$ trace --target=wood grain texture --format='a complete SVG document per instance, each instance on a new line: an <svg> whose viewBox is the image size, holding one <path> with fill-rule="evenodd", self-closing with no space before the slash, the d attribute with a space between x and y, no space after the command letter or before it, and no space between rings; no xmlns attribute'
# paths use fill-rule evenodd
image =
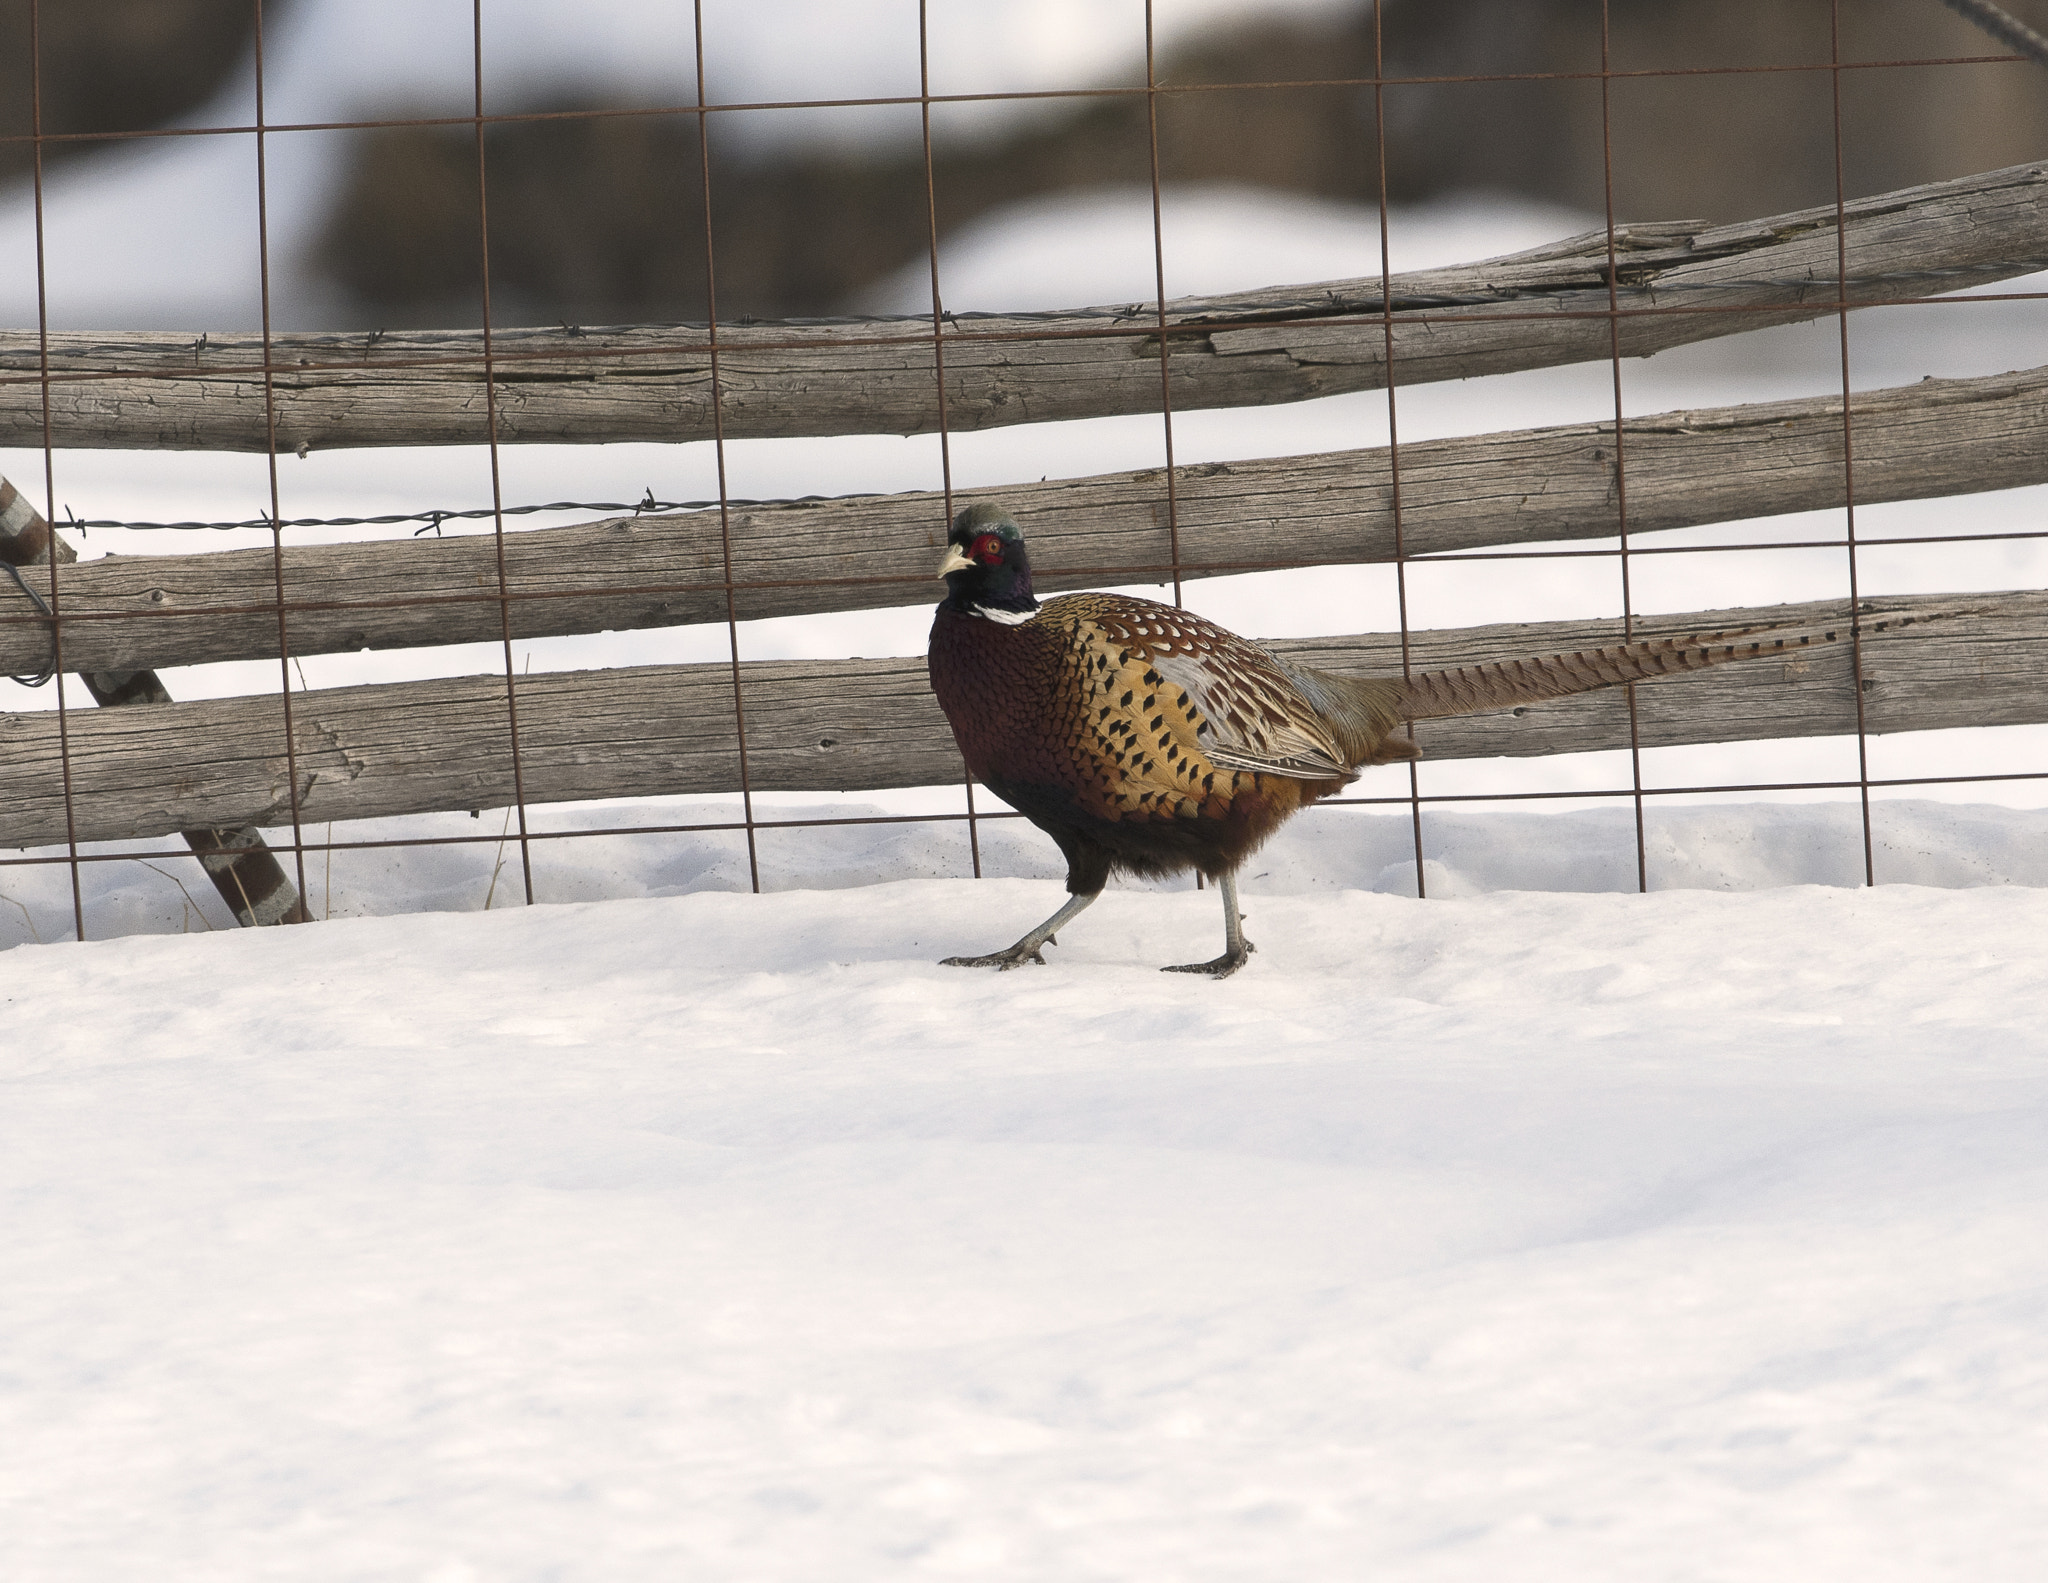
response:
<svg viewBox="0 0 2048 1583"><path fill-rule="evenodd" d="M276 427L267 408L263 340L246 334L70 333L48 338L51 442L62 447L255 451L484 443L490 432L481 333L456 330L274 336L270 349ZM1384 385L1388 313L1399 380L1405 385L1605 358L1610 354L1609 240L1603 231L1486 263L1393 276L1384 295L1379 275L1167 304L1174 404L1186 410L1282 403ZM1837 213L1831 205L1729 225L1682 222L1619 226L1612 241L1621 351L1626 356L1828 313L1839 303ZM500 329L491 338L498 439L505 444L707 440L713 434L711 336L703 326ZM932 432L940 419L929 324L900 319L720 325L717 336L722 427L726 438ZM949 317L945 323L946 421L951 431L1159 410L1158 312L1141 304L1033 315ZM1851 201L1840 234L1851 303L1917 297L2024 274L2048 262L2047 164L2035 163ZM0 332L0 446L43 444L43 344L32 331Z"/></svg>
<svg viewBox="0 0 2048 1583"><path fill-rule="evenodd" d="M477 677L318 691L294 697L300 819L310 821L503 806L513 795L505 677ZM731 668L714 664L536 675L518 680L521 767L528 802L736 790L739 782ZM79 840L137 839L190 827L281 824L289 807L281 702L269 696L72 713L68 729ZM750 782L756 790L853 790L957 782L961 763L918 659L756 663L742 666ZM2048 691L2039 684L2039 654L2048 630L2048 593L1867 599L1869 614L1963 612L1865 639L1864 668L1868 727L1875 733L2048 721ZM1846 641L1794 665L1761 660L1637 687L1643 746L1828 735L1854 730L1856 697ZM1430 757L1533 756L1627 745L1626 697L1616 690L1419 727ZM49 845L64 838L63 784L53 715L0 714L0 847ZM1412 644L1418 670L1620 642L1619 620L1420 632ZM1399 672L1398 638L1383 634L1271 644L1289 657L1357 675ZM1845 620L1840 601L1638 619L1639 637L1743 625Z"/></svg>
<svg viewBox="0 0 2048 1583"><path fill-rule="evenodd" d="M1843 423L1838 397L1683 411L1627 422L1629 519L1635 533L1843 504ZM1411 554L1606 537L1616 528L1614 426L1596 423L1404 444L1400 451L1405 546ZM1195 579L1260 566L1389 561L1394 553L1388 454L1377 449L1185 467L1176 472L1183 575ZM512 635L523 638L725 620L719 515L708 512L509 533L505 541ZM83 669L132 669L276 656L275 574L270 548L182 556L112 557L68 567L61 573L67 663ZM936 597L932 576L947 529L942 495L921 492L735 509L732 524L736 605L741 619L896 606ZM283 572L292 652L306 654L500 639L496 542L482 535L286 549ZM2048 368L1986 378L1930 381L1854 397L1858 501L1864 503L1963 494L2048 481ZM1144 472L957 492L956 505L992 498L1008 506L1029 536L1042 592L1146 581L1170 562L1163 473ZM0 584L0 674L37 667L48 650L46 627L12 588Z"/></svg>
<svg viewBox="0 0 2048 1583"><path fill-rule="evenodd" d="M311 921L292 882L287 878L260 833L253 829L186 829L180 832L237 921L246 928ZM76 551L17 490L11 481L0 477L0 559L24 568L45 565L53 556L60 566L76 561ZM171 695L151 669L132 671L85 670L80 679L103 710L169 703Z"/></svg>

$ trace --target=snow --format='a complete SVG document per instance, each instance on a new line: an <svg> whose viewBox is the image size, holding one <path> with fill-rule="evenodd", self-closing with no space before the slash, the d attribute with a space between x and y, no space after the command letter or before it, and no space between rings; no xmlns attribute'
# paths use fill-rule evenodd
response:
<svg viewBox="0 0 2048 1583"><path fill-rule="evenodd" d="M916 813L859 798L785 794L755 798L757 832L751 861L736 796L601 802L530 809L528 855L536 900L554 904L750 891L756 870L764 892L840 890L914 879L968 879L975 860L964 821L914 822L917 815L958 813L959 793L944 787L917 793ZM519 832L509 809L461 813L305 826L303 839L321 849L305 853L306 899L320 919L390 917L420 911L470 912L520 905L525 895ZM1643 858L1652 891L1744 891L1791 885L1855 887L1864 880L1863 824L1856 801L1763 802L1722 797L1687 800L1646 798ZM1625 800L1560 812L1424 807L1421 834L1427 895L1437 899L1509 892L1634 893L1639 885L1634 814ZM2012 885L2048 888L2048 811L1913 797L1872 801L1871 859L1878 884L1946 888ZM1242 870L1245 896L1375 893L1415 896L1415 830L1409 812L1325 804L1291 823ZM79 883L89 938L231 930L233 922L176 837L82 848ZM64 848L46 848L0 871L0 949L69 939L74 902ZM1051 840L983 795L976 837L982 874L991 878L1059 880L1066 870ZM1179 892L1193 883L1183 878L1154 884L1120 880L1120 888ZM268 833L293 871L289 826ZM819 826L816 820L885 821Z"/></svg>
<svg viewBox="0 0 2048 1583"><path fill-rule="evenodd" d="M720 892L13 950L0 1000L0 1216L8 1228L0 1307L0 1574L13 1578L1032 1578L2023 1579L2047 1542L2046 1056L2048 897L2037 887L1479 895L1424 902L1357 889L1248 896L1253 963L1223 985L1152 970L1215 949L1214 893L1113 891L1025 972L959 972L933 958L1005 942L1057 904L1052 881L908 879L830 891Z"/></svg>
<svg viewBox="0 0 2048 1583"><path fill-rule="evenodd" d="M1216 952L1217 898L1181 883L1116 888L1021 973L961 973L936 958L1006 944L1059 904L1057 855L1019 820L981 822L979 883L960 823L796 824L957 813L960 790L756 798L758 897L736 798L675 799L531 809L532 909L516 829L501 809L310 828L303 869L318 927L238 933L175 840L85 852L79 945L68 864L0 862L0 1577L42 1583L132 1579L1325 1578L2000 1583L2034 1576L2048 1535L2046 1055L2048 780L1922 788L1872 803L1872 890L1854 794L1656 795L1656 788L1856 777L1855 744L1834 739L1647 752L1643 896L1625 755L1421 767L1425 794L1573 793L1529 811L1429 804L1421 902L1406 810L1320 809L1288 827L1245 872L1252 964L1223 985L1153 971ZM55 326L254 323L253 156L245 140L184 138L58 173L48 209ZM468 5L304 0L273 35L268 115L315 120L470 92ZM952 309L1149 299L1155 288L1149 189L1034 199L953 237L939 267ZM1377 213L1237 189L1165 190L1169 293L1375 272ZM773 33L707 4L710 75L730 97L902 91L915 6L786 3ZM931 7L934 91L1058 87L1127 70L1140 5ZM577 78L673 97L689 9L630 0L573 8L488 0L492 91ZM1865 593L2042 586L2042 551L2012 542L1887 549L1874 538L2036 527L2041 490L1858 510ZM1823 322L1666 354L1623 371L1629 412L1838 390L1837 328ZM52 460L56 500L86 516L249 516L271 502L263 458L67 453ZM2036 304L1981 303L1853 316L1857 385L2002 370L2038 335ZM446 450L283 459L277 487L288 517L488 501L488 457ZM1618 611L1611 563L1414 567L1408 605L1421 626ZM1193 582L1190 605L1242 631L1283 637L1393 625L1386 567ZM937 487L936 437L730 445L730 492L763 496ZM508 449L507 501L715 495L710 446ZM1612 416L1605 365L1400 392L1403 439ZM1833 549L1636 558L1638 610L1839 595L1847 557ZM1159 465L1157 418L1046 425L952 438L960 486ZM1174 418L1181 463L1384 443L1384 395ZM1588 228L1598 218L1471 197L1394 212L1394 268L1482 257ZM319 322L323 305L293 262L334 168L335 134L269 140L280 324ZM1874 777L2048 769L2048 727L1872 739ZM739 627L745 658L920 652L927 607ZM678 630L515 644L519 669L723 659L725 633ZM293 678L313 687L502 668L484 647L308 658ZM0 318L31 322L34 228L18 205L0 216ZM1820 513L1661 535L1667 545L1840 535ZM274 663L169 672L183 698L274 689ZM190 552L194 535L94 532L86 554ZM823 112L791 135L890 136L886 120ZM1221 14L1208 1L1158 7L1163 37ZM42 454L10 452L0 468L41 499ZM923 276L877 299L916 312ZM1405 797L1405 770L1357 790Z"/></svg>

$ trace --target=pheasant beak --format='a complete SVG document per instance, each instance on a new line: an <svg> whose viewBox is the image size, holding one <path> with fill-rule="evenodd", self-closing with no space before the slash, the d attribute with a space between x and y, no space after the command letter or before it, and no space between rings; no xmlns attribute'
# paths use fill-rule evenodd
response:
<svg viewBox="0 0 2048 1583"><path fill-rule="evenodd" d="M960 545L949 544L946 555L940 564L936 575L938 579L943 580L954 572L973 569L975 563Z"/></svg>

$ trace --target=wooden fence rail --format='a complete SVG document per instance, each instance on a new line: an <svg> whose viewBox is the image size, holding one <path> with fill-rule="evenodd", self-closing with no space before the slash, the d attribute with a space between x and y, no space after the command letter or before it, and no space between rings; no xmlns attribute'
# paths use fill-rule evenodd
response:
<svg viewBox="0 0 2048 1583"><path fill-rule="evenodd" d="M284 873L259 832L249 829L189 828L179 832L237 921L247 928L310 921L296 889ZM76 553L8 480L0 477L0 560L14 567L39 568L53 559L60 565L73 561ZM152 669L110 671L86 667L79 678L102 710L143 707L169 702L169 693Z"/></svg>
<svg viewBox="0 0 2048 1583"><path fill-rule="evenodd" d="M505 805L513 796L505 679L500 676L330 689L293 697L299 813L308 822ZM732 791L739 785L731 666L697 665L535 675L518 681L520 770L529 803L588 798ZM202 825L257 826L284 822L289 805L281 700L268 696L73 713L69 721L70 770L78 840L131 839ZM758 790L862 790L955 780L960 760L918 658L864 661L755 663L742 666L750 782ZM1949 619L1871 634L1864 640L1864 698L1869 730L1879 732L2048 721L2048 690L2039 685L2039 657L2048 634L2048 593L1866 599L1865 612L1964 612ZM1755 662L1638 687L1640 740L1644 746L1847 733L1856 727L1850 649L1846 640L1791 663ZM1548 754L1627 746L1626 700L1617 690L1420 727L1432 758ZM48 845L66 838L57 720L49 713L0 715L0 847ZM1620 640L1619 620L1417 632L1411 645L1418 669L1569 650ZM1272 647L1309 663L1368 675L1399 672L1399 639L1388 635L1276 642ZM1766 621L1844 621L1840 602L1638 619L1637 633L1648 637Z"/></svg>
<svg viewBox="0 0 2048 1583"><path fill-rule="evenodd" d="M1609 301L1609 241L1604 231L1481 265L1400 274L1390 282L1393 357L1404 385L1607 358L1611 307L1620 308L1619 351L1626 356L1832 312L1844 264L1850 303L1918 298L2048 267L2048 164L2035 163L1849 202L1840 228L1832 205L1718 227L1690 221L1620 227L1614 235L1615 296ZM32 331L0 332L0 446L43 445L55 446L256 451L482 443L492 435L482 336L473 331L277 335L268 346L277 424L267 412L264 340L253 335L55 334L45 343ZM497 439L505 444L705 440L713 434L710 337L701 326L496 331L491 347ZM930 432L939 426L932 334L917 319L722 325L717 334L723 432L728 438ZM1186 410L1289 402L1383 385L1388 343L1380 278L1369 277L1170 303L1165 311L1175 407ZM1122 309L948 319L945 329L946 422L953 431L1159 410L1158 312L1138 303Z"/></svg>
<svg viewBox="0 0 2048 1583"><path fill-rule="evenodd" d="M1640 532L1842 505L1842 402L1825 398L1663 414L1627 422L1630 526ZM1616 531L1613 425L1595 423L1412 443L1400 448L1405 548L1412 554L1608 536ZM1346 564L1393 558L1389 455L1377 449L1185 467L1176 475L1183 576L1196 579L1269 563ZM269 548L179 556L111 557L68 567L63 575L66 662L87 671L277 657L276 568ZM518 532L504 539L513 636L531 637L725 620L719 516L709 512ZM745 507L732 514L736 606L742 619L892 606L926 600L946 522L941 495L922 493ZM286 548L282 573L294 654L497 640L501 636L496 539L487 535ZM2048 483L2048 368L1988 378L1927 382L1853 397L1858 499L1863 504ZM1045 590L1099 585L1165 566L1171 557L1159 474L1144 472L958 492L956 500L1002 499L1029 533ZM47 627L10 588L0 584L0 673L36 668L47 654Z"/></svg>

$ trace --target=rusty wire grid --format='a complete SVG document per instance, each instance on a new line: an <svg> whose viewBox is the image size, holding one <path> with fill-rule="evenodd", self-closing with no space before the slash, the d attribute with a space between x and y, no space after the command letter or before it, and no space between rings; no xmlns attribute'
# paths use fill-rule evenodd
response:
<svg viewBox="0 0 2048 1583"><path fill-rule="evenodd" d="M917 0L919 94L715 102L708 98L703 0L691 1L696 89L694 103L540 111L487 111L484 0L471 0L473 114L269 123L266 116L263 0L251 0L255 32L254 122L106 133L43 130L40 0L28 0L33 55L31 103L39 361L34 372L0 372L0 384L34 384L41 390L44 517L58 528L52 390L59 383L170 376L157 369L53 370L45 236L44 152L52 146L212 137L251 138L254 146L262 356L220 371L263 381L268 516L232 526L264 526L270 542L274 598L260 606L210 605L204 614L270 614L276 621L291 853L302 900L308 854L507 844L507 834L312 840L302 818L293 719L291 617L316 609L477 604L497 606L509 757L524 899L533 903L535 845L617 835L728 833L744 836L751 888L761 889L760 830L841 826L964 825L972 873L982 874L981 824L1021 816L978 806L964 766L959 812L762 818L749 766L739 595L776 587L864 586L923 597L927 580L893 575L762 580L735 576L733 510L758 503L729 491L711 136L717 118L750 113L915 107L919 116L930 312L902 322L901 343L931 349L940 499L950 520L956 487L946 385L948 351L978 342L1103 338L1156 346L1166 558L1105 568L1104 580L1167 582L1181 605L1187 576L1296 570L1315 563L1298 558L1185 558L1181 544L1172 353L1174 339L1258 322L1220 318L1195 326L1171 324L1159 120L1161 100L1224 93L1354 92L1370 96L1377 162L1378 301L1347 304L1322 322L1380 327L1393 547L1391 563L1403 674L1412 672L1409 572L1420 563L1612 559L1625 639L1637 635L1633 566L1645 557L1804 549L1842 551L1856 704L1855 777L1646 786L1634 686L1628 687L1629 783L1593 789L1426 792L1418 766L1408 764L1406 794L1334 797L1326 805L1408 810L1418 896L1424 894L1424 807L1627 799L1633 809L1637 888L1650 888L1645 807L1657 798L1711 793L1849 793L1859 799L1864 883L1875 884L1872 791L2048 780L2048 770L2001 774L1872 776L1865 710L1860 556L1871 544L1929 546L2048 539L2048 531L1866 535L1858 530L1849 312L1871 306L1970 312L1976 304L2043 301L2042 292L1982 292L1942 302L1911 294L1854 297L1847 253L1843 86L1845 75L1934 66L1963 69L2010 65L2023 57L1999 53L1844 60L1840 0L1829 0L1829 59L1797 63L1617 68L1611 57L1609 4L1602 0L1599 70L1408 75L1388 72L1378 3L1371 6L1373 74L1280 81L1162 82L1153 1L1144 0L1144 85L954 94L932 92L930 0ZM537 354L501 348L494 335L488 129L504 124L652 118L696 126L716 498L683 503L718 515L721 576L616 587L617 597L698 593L722 596L741 817L555 830L531 828L521 754L521 673L514 658L514 605L568 594L513 587L506 568L506 516L540 508L507 502L501 460L499 368ZM1405 538L1386 102L1389 89L1562 81L1598 86L1606 236L1606 309L1529 312L1527 318L1605 320L1608 331L1615 483L1614 546L1411 553ZM1629 419L1623 403L1622 327L1633 318L1756 313L1756 304L1621 301L1615 196L1615 84L1654 78L1729 78L1794 75L1825 96L1831 122L1836 261L1833 286L1843 443L1843 536L1647 546L1632 538L1628 490ZM469 129L474 139L481 282L481 373L490 492L489 509L424 507L410 517L435 529L463 515L489 522L495 550L496 589L385 600L312 601L287 597L284 555L288 527L396 520L287 518L278 475L278 378L326 365L278 362L273 353L268 147L278 136L400 128ZM944 308L933 108L1029 101L1142 102L1150 189L1153 302L1104 312L1100 324L1035 328L1021 312L1000 330ZM65 629L101 616L67 613L57 554L31 583L46 608L67 838L62 854L0 857L0 869L68 864L76 938L87 938L82 867L159 855L154 848L82 851L74 805L72 711L64 670ZM549 349L548 359L647 357L685 348L681 339L629 348ZM875 346L874 335L833 341L830 318L808 321L804 346ZM474 356L404 358L381 366L474 368ZM1428 323L1471 322L1470 304L1446 302L1427 310ZM137 523L124 526L193 529L231 524Z"/></svg>

